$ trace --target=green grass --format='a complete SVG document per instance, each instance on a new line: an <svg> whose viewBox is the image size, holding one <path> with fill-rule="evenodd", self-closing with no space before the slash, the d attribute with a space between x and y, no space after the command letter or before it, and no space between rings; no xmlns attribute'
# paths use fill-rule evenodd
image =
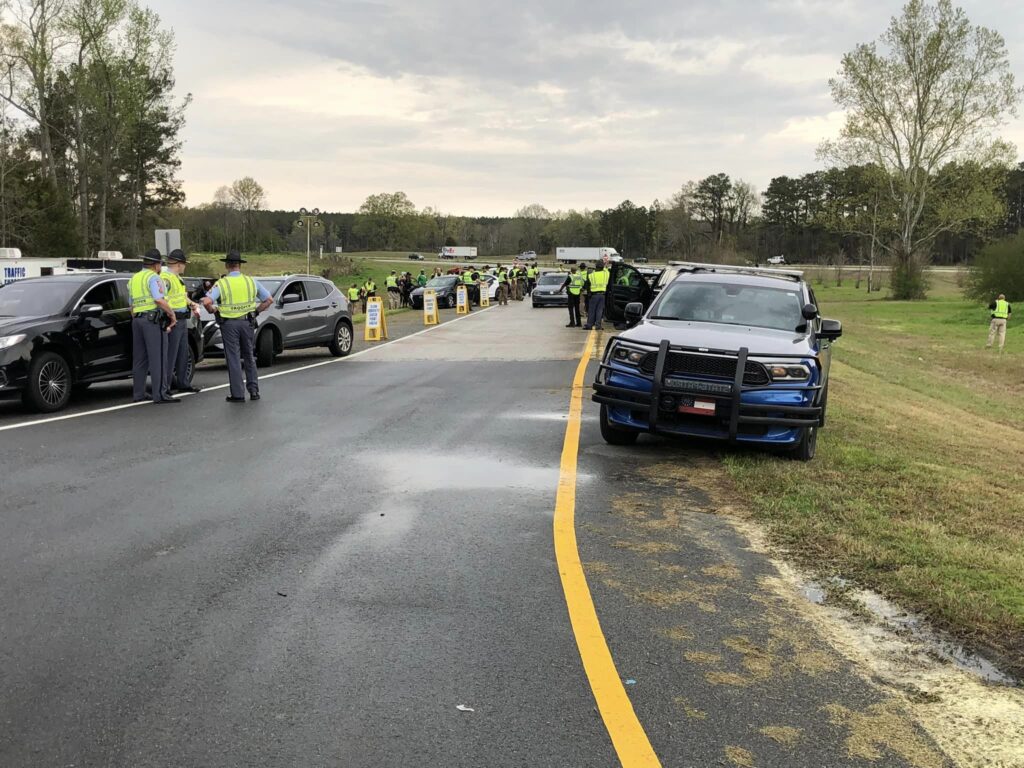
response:
<svg viewBox="0 0 1024 768"><path fill-rule="evenodd" d="M727 471L776 539L806 565L826 575L842 574L926 615L936 624L999 655L1010 670L1024 673L1024 497L1020 486L1024 465L1024 337L1012 326L1004 355L985 349L989 314L984 307L961 299L954 275L933 276L932 298L924 302L896 302L854 290L849 278L843 288L814 285L824 315L844 321L844 337L835 345L828 424L821 436L817 459L806 465L757 454L734 454L726 459Z"/></svg>

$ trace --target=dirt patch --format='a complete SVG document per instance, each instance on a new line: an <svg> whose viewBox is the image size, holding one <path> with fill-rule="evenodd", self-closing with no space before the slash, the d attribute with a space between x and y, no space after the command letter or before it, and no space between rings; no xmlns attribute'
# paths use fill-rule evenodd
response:
<svg viewBox="0 0 1024 768"><path fill-rule="evenodd" d="M894 752L916 768L943 768L946 764L945 758L923 739L899 704L890 702L871 706L866 712L854 712L838 704L828 705L826 709L833 724L847 729L846 747L850 757L876 761L881 759L887 751Z"/></svg>
<svg viewBox="0 0 1024 768"><path fill-rule="evenodd" d="M673 702L681 708L689 719L702 720L707 718L707 712L703 711L692 706L686 698L682 697L676 697Z"/></svg>
<svg viewBox="0 0 1024 768"><path fill-rule="evenodd" d="M725 749L725 754L730 763L736 766L740 766L743 768L753 768L754 764L754 756L750 751L736 746L727 746Z"/></svg>

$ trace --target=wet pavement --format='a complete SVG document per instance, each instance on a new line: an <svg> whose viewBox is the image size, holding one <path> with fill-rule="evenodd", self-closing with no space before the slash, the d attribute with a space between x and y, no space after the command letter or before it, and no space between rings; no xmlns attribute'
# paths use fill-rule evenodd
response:
<svg viewBox="0 0 1024 768"><path fill-rule="evenodd" d="M354 358L265 380L261 402L232 407L215 391L170 408L133 408L6 431L1 437L3 537L0 541L0 570L5 582L0 648L5 690L0 705L0 766L612 766L618 763L583 670L553 554L552 520L571 381L586 337L564 327L564 312L516 305L489 310ZM588 401L581 434L576 525L582 557L609 648L641 722L664 766L946 766L948 762L894 701L858 674L767 587L774 569L715 508L715 502L687 482L702 466L670 443L642 440L634 450L604 445Z"/></svg>

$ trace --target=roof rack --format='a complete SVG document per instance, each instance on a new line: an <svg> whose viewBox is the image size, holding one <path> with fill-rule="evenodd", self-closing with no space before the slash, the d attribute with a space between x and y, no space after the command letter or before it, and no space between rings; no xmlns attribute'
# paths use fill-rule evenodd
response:
<svg viewBox="0 0 1024 768"><path fill-rule="evenodd" d="M803 271L745 266L738 266L676 261L669 261L667 265L675 267L683 267L680 271L741 274L757 276L772 277L802 282L804 275Z"/></svg>

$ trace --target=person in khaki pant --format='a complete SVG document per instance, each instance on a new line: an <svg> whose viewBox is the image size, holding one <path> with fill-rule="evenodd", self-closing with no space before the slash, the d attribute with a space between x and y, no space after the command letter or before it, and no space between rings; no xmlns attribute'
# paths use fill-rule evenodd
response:
<svg viewBox="0 0 1024 768"><path fill-rule="evenodd" d="M990 304L991 318L990 328L986 348L991 348L997 337L1000 352L1004 349L1007 323L1012 314L1012 307L1007 301L1004 294L1000 294L995 301Z"/></svg>

